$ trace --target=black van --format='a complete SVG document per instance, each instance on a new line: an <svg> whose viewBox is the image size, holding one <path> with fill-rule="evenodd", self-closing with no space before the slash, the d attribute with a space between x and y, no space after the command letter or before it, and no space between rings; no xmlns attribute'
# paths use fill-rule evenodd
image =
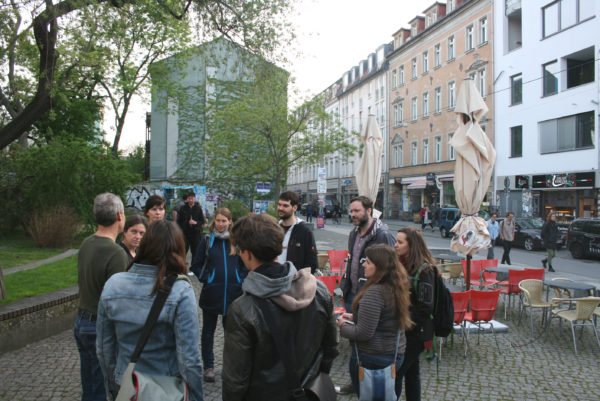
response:
<svg viewBox="0 0 600 401"><path fill-rule="evenodd" d="M574 220L569 227L567 234L567 246L573 258L582 258L587 256L600 257L600 219L586 218L580 218Z"/></svg>

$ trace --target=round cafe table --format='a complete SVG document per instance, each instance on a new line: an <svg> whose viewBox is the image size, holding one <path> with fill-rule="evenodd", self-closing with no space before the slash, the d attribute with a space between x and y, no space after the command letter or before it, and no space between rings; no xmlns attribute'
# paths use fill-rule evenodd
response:
<svg viewBox="0 0 600 401"><path fill-rule="evenodd" d="M570 290L574 295L576 291L583 296L591 295L597 290L595 285L578 281L568 280L553 280L546 278L543 282L547 287L557 288L565 290ZM548 291L547 293L547 299L548 297Z"/></svg>

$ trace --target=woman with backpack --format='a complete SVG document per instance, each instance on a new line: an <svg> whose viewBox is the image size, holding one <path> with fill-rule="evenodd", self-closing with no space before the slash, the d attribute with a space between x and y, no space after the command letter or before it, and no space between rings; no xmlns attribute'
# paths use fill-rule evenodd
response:
<svg viewBox="0 0 600 401"><path fill-rule="evenodd" d="M344 313L337 321L341 336L349 339L354 345L350 361L350 373L352 384L357 395L359 395L358 362L368 369L381 369L392 364L396 355L396 372L401 367L406 344L405 331L412 326L409 309L409 284L405 270L401 267L395 252L391 246L384 244L377 244L366 248L366 259L363 265L367 281L352 303L352 313ZM397 377L395 386L397 397L401 389L401 384Z"/></svg>
<svg viewBox="0 0 600 401"><path fill-rule="evenodd" d="M409 277L411 307L410 308L411 318L414 323L413 327L406 331L406 349L403 363L398 373L396 393L400 397L402 389L402 379L404 376L406 391L406 401L419 401L421 397L419 355L425 350L432 350L433 346L434 325L431 317L434 309L434 298L437 269L434 259L427 247L421 230L415 227L402 227L398 232L395 246L396 252Z"/></svg>
<svg viewBox="0 0 600 401"><path fill-rule="evenodd" d="M229 306L237 298L242 295L242 283L248 272L241 259L237 254L231 254L230 235L230 229L232 222L232 213L226 208L220 208L215 211L215 217L209 227L210 234L204 236L199 242L191 268L192 271L204 285L203 285L198 305L202 308L202 324L201 345L204 370L204 380L208 382L215 382L213 343L218 317L222 314L222 322L224 327L226 313Z"/></svg>

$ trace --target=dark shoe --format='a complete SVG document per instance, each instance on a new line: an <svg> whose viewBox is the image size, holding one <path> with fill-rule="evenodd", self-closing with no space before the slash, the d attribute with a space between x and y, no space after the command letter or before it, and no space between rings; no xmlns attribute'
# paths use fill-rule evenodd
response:
<svg viewBox="0 0 600 401"><path fill-rule="evenodd" d="M542 261L541 259L541 262L545 270L547 267L547 259L543 259Z"/></svg>
<svg viewBox="0 0 600 401"><path fill-rule="evenodd" d="M337 385L336 384L335 389L336 393L341 395L352 394L354 391L352 384L347 384L339 386Z"/></svg>
<svg viewBox="0 0 600 401"><path fill-rule="evenodd" d="M215 382L215 376L214 369L212 368L208 368L204 370L204 381L209 382Z"/></svg>
<svg viewBox="0 0 600 401"><path fill-rule="evenodd" d="M551 272L555 272L555 268L554 270L553 267L550 265L549 264L548 271Z"/></svg>

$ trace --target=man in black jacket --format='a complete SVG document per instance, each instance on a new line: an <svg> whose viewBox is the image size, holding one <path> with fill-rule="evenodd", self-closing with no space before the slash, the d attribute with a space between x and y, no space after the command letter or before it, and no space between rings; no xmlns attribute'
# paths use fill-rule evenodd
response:
<svg viewBox="0 0 600 401"><path fill-rule="evenodd" d="M297 387L315 361L319 351L324 352L317 370L328 373L337 354L337 330L333 313L332 299L326 287L311 274L308 268L297 270L289 261L282 264L274 261L282 251L283 230L271 216L263 214L247 216L237 221L232 228L230 238L232 245L250 272L245 279L242 288L245 293L231 304L226 319L222 379L222 400L227 401L287 401L291 390ZM289 385L270 327L279 328L278 340L283 341L292 357L293 375L299 384Z"/></svg>
<svg viewBox="0 0 600 401"><path fill-rule="evenodd" d="M292 191L285 191L279 197L277 210L280 218L280 224L284 230L283 249L282 253L278 257L278 262L281 263L288 261L292 262L297 269L302 269L309 266L313 275L318 265L317 251L314 237L308 225L296 217L296 213L299 203L299 198L297 193Z"/></svg>
<svg viewBox="0 0 600 401"><path fill-rule="evenodd" d="M190 192L184 197L185 203L179 210L177 217L177 222L184 234L186 249L186 253L191 246L192 258L193 261L199 240L202 238L203 228L206 224L206 221L201 206L195 202L196 196L194 192Z"/></svg>

